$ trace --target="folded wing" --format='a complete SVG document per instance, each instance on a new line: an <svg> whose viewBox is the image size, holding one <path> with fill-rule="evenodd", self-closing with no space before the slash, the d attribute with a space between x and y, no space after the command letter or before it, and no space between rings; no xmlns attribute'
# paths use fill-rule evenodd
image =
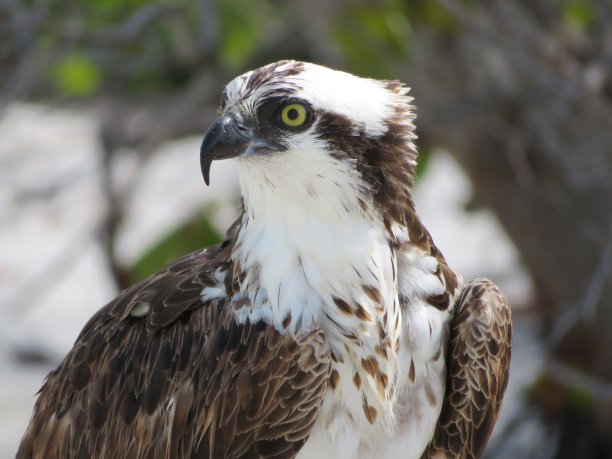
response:
<svg viewBox="0 0 612 459"><path fill-rule="evenodd" d="M465 459L478 458L484 450L497 418L507 384L511 350L511 312L507 299L498 287L488 279L477 279L466 284L458 304L455 318L452 324L447 362L447 381L445 398L442 409L432 440L422 457L427 458L460 458Z"/></svg>
<svg viewBox="0 0 612 459"><path fill-rule="evenodd" d="M17 458L185 458L294 457L308 437L317 415L329 378L329 351L318 328L294 337L280 333L265 322L239 324L234 319L232 298L222 297L202 302L201 289L215 285L215 272L231 270L228 243L186 257L159 273L125 291L96 314L84 328L71 351L58 368L49 374L39 395L33 416L18 451Z"/></svg>

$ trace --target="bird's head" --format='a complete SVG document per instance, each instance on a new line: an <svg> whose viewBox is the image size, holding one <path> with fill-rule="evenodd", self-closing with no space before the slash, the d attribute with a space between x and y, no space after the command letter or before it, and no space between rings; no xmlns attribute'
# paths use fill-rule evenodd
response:
<svg viewBox="0 0 612 459"><path fill-rule="evenodd" d="M412 205L410 192L416 160L413 114L407 87L396 81L381 81L357 77L350 74L307 63L292 61L280 61L246 73L232 80L224 89L219 118L210 126L201 146L201 164L204 180L208 185L211 162L218 159L237 158L244 200L264 189L267 195L282 195L294 200L293 206L303 199L317 198L331 200L336 196L343 207L366 207L378 210L379 215L389 217L388 226L405 218L403 208Z"/></svg>

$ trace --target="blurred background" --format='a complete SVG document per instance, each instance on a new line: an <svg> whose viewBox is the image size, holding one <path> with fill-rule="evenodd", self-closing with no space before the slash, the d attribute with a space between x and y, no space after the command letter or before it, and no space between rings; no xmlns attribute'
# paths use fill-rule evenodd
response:
<svg viewBox="0 0 612 459"><path fill-rule="evenodd" d="M515 327L511 380L501 418L485 454L487 458L612 458L612 3L608 0L384 0L284 0L0 0L0 459L14 456L43 378L67 352L86 320L118 291L191 250L217 242L235 215L238 190L231 161L213 165L211 188L204 188L197 161L201 136L215 115L223 84L244 71L283 58L307 60L365 76L402 80L410 86L417 106L420 164L414 195L418 211L452 266L468 278L486 274L504 287L513 304Z"/></svg>

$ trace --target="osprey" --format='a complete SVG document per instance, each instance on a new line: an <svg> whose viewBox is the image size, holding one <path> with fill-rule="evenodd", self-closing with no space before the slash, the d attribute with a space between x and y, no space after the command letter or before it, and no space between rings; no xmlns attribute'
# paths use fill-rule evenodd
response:
<svg viewBox="0 0 612 459"><path fill-rule="evenodd" d="M210 127L203 140L200 159L204 179L208 184L211 161L236 157L242 196L242 210L223 243L191 254L123 292L93 316L62 363L46 378L18 453L17 458L405 458L472 458L480 455L494 426L507 382L511 339L510 307L502 292L487 278L466 283L447 264L415 212L411 191L416 161L413 108L405 87L400 82L365 79L308 63L281 61L241 75L226 85L219 117Z"/></svg>

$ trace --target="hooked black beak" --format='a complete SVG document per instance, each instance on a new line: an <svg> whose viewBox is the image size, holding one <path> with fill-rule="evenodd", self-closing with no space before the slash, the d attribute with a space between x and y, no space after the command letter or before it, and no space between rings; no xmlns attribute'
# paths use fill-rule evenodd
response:
<svg viewBox="0 0 612 459"><path fill-rule="evenodd" d="M210 176L210 168L213 161L219 159L225 159L237 157L244 153L247 148L254 139L254 127L248 123L239 119L235 114L225 114L214 121L206 133L202 142L200 152L200 160L202 173L205 183L209 186Z"/></svg>

